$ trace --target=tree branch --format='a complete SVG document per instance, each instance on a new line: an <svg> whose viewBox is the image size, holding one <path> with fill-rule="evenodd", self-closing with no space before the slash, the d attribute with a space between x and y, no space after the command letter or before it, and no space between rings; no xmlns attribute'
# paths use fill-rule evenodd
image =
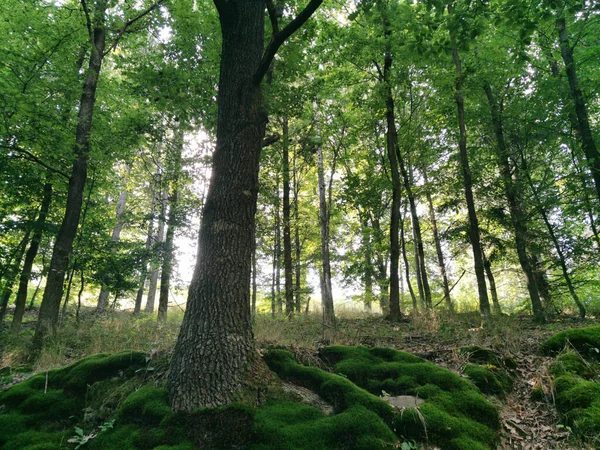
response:
<svg viewBox="0 0 600 450"><path fill-rule="evenodd" d="M273 38L267 47L257 70L254 75L253 80L254 84L256 85L260 84L268 70L278 50L285 41L307 21L322 3L324 0L310 0L309 4L286 26L278 33Z"/></svg>
<svg viewBox="0 0 600 450"><path fill-rule="evenodd" d="M263 139L262 146L263 148L271 145L274 143L279 141L280 140L280 136L278 133L274 133L276 134L267 137Z"/></svg>
<svg viewBox="0 0 600 450"><path fill-rule="evenodd" d="M68 180L70 179L70 176L66 173L52 167L45 163L37 157L30 152L24 149L14 146L8 146L0 144L0 147L13 151L22 155L22 158L36 163L40 165L50 171L63 177Z"/></svg>
<svg viewBox="0 0 600 450"><path fill-rule="evenodd" d="M273 2L273 0L266 0L266 5L270 20L272 28L272 33L274 39L279 33L278 17L277 10Z"/></svg>
<svg viewBox="0 0 600 450"><path fill-rule="evenodd" d="M83 8L86 20L86 26L88 31L89 39L90 37L90 42L93 42L93 35L91 19L89 14L89 10L87 5L86 0L80 0Z"/></svg>
<svg viewBox="0 0 600 450"><path fill-rule="evenodd" d="M121 28L117 36L113 41L109 47L103 54L104 57L113 50L115 49L119 42L129 26L130 26L150 13L161 5L166 0L159 0L137 16L125 22Z"/></svg>

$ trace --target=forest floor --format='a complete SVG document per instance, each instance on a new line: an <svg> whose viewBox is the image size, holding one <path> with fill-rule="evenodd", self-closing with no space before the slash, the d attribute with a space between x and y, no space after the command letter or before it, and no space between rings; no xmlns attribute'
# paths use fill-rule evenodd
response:
<svg viewBox="0 0 600 450"><path fill-rule="evenodd" d="M570 317L560 317L544 325L535 324L528 316L514 316L498 318L493 325L481 328L478 313L441 317L437 315L415 314L406 323L392 324L378 317L347 318L339 320L334 328L324 330L317 315L300 316L290 320L280 317L274 319L266 315L258 315L255 321L255 335L259 348L275 345L288 347L305 361L318 363L318 349L330 344L357 345L388 347L411 353L460 374L468 362L465 354L459 351L461 347L475 345L492 349L501 355L513 358L517 364L512 391L504 398L489 397L501 412L503 429L499 448L526 450L542 449L555 450L572 450L588 448L571 438L569 427L563 426L554 406L552 379L547 371L555 358L540 355L539 347L544 341L561 330L596 325L600 322L592 319L581 320ZM181 320L181 314L172 314L166 326L157 329L155 318L150 315L133 320L128 312L117 312L100 319L90 314L83 314L79 326L70 320L56 340L47 350L36 367L31 370L35 372L66 364L87 355L102 352L113 353L126 349L139 350L151 353L169 351L173 347ZM31 311L23 332L17 337L11 336L5 329L0 335L0 367L25 365L27 343L33 330L35 311ZM532 399L532 389L542 387L546 398L541 401ZM13 379L0 388L20 381L21 377L15 374Z"/></svg>

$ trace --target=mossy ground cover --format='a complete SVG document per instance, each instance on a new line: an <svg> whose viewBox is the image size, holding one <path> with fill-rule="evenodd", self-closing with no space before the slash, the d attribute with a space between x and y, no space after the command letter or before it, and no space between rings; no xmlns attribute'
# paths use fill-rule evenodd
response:
<svg viewBox="0 0 600 450"><path fill-rule="evenodd" d="M600 365L597 350L600 346L600 327L589 327L585 328L566 330L555 335L542 344L541 351L547 354L553 354L566 349L564 353L558 355L554 363L549 370L550 374L554 376L555 394L555 403L565 425L571 429L577 437L587 444L600 449Z"/></svg>
<svg viewBox="0 0 600 450"><path fill-rule="evenodd" d="M511 374L516 368L516 362L511 357L503 357L493 350L477 346L468 346L460 348L460 353L465 356L469 364L464 365L463 372L484 394L505 397L508 392L512 389L513 381Z"/></svg>
<svg viewBox="0 0 600 450"><path fill-rule="evenodd" d="M457 375L413 355L388 348L369 349L362 347L331 346L321 350L321 357L331 365L335 374L325 372L314 367L307 367L297 363L290 352L283 350L273 350L265 356L266 363L281 377L310 388L332 403L337 411L358 405L378 415L382 421L394 429L401 440L428 441L445 449L481 449L492 448L496 442L499 419L496 408L483 397L475 386ZM400 412L394 410L380 398L381 394L418 396L426 401L416 409L408 409Z"/></svg>

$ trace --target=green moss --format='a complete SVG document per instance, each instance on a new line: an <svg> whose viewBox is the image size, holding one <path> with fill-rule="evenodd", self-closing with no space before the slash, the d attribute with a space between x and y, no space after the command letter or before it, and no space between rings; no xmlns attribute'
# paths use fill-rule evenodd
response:
<svg viewBox="0 0 600 450"><path fill-rule="evenodd" d="M576 435L593 445L600 446L600 384L593 381L586 380L572 373L566 373L555 380L556 395L555 398L557 408L561 414L565 423L571 427Z"/></svg>
<svg viewBox="0 0 600 450"><path fill-rule="evenodd" d="M255 450L263 449L278 450L303 450L354 449L375 450L389 448L398 440L394 434L376 414L360 406L354 406L337 415L327 417L318 409L308 406L286 401L274 401L257 410L254 443L247 448Z"/></svg>
<svg viewBox="0 0 600 450"><path fill-rule="evenodd" d="M596 359L600 359L600 326L593 326L595 327L578 328L565 330L553 336L544 342L541 347L542 353L549 355L560 353L569 342L584 358Z"/></svg>
<svg viewBox="0 0 600 450"><path fill-rule="evenodd" d="M165 390L156 388L150 385L146 385L141 388L127 397L120 407L118 415L118 419L126 423L136 423L150 426L157 425L164 419L173 413L168 404L167 393Z"/></svg>
<svg viewBox="0 0 600 450"><path fill-rule="evenodd" d="M465 447L451 447L450 441L474 439L487 449L494 444L499 423L498 411L478 391L472 384L453 373L412 355L391 349L369 349L362 347L335 346L322 349L322 356L340 376L324 372L318 369L297 364L290 352L279 350L269 352L265 358L270 367L283 378L309 387L334 404L337 412L341 412L356 405L360 405L379 415L386 423L390 424L390 412L392 425L403 439L427 440L446 448L469 448ZM392 395L418 395L426 400L417 411L408 409L400 413L395 413L377 397L370 396L356 385L373 394L379 395L384 391ZM452 432L448 434L446 425L449 421L453 423Z"/></svg>
<svg viewBox="0 0 600 450"><path fill-rule="evenodd" d="M558 356L555 363L550 367L549 372L553 375L557 377L568 373L572 373L586 379L590 379L594 378L596 374L589 363L585 362L578 354L571 352L567 352Z"/></svg>
<svg viewBox="0 0 600 450"><path fill-rule="evenodd" d="M61 444L66 442L67 439L64 433L56 433L32 431L25 431L27 432L20 433L2 446L2 450L56 450L64 448Z"/></svg>
<svg viewBox="0 0 600 450"><path fill-rule="evenodd" d="M490 395L505 396L512 388L512 379L500 369L494 366L486 366L475 364L467 364L462 372L484 393Z"/></svg>

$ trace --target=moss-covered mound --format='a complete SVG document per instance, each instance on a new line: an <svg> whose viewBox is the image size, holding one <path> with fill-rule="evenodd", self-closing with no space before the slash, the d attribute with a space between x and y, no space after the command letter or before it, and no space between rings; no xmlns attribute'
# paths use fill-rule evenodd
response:
<svg viewBox="0 0 600 450"><path fill-rule="evenodd" d="M568 343L583 356L587 358L600 360L600 326L593 326L595 327L578 328L565 330L553 336L542 344L541 348L542 354L552 355L560 353Z"/></svg>
<svg viewBox="0 0 600 450"><path fill-rule="evenodd" d="M147 357L140 353L124 353L116 355L96 355L77 362L70 366L35 376L0 393L0 448L9 450L72 449L79 445L90 450L127 450L131 449L186 450L198 449L305 450L353 449L376 450L391 449L397 442L397 437L373 409L392 418L391 407L379 399L363 391L341 376L338 389L332 388L339 400L336 404L336 414L329 416L316 408L298 403L284 397L283 391L274 389L259 408L241 403L213 409L203 409L190 414L174 413L168 405L167 393L147 378ZM353 393L360 391L369 399L364 402L354 400Z"/></svg>
<svg viewBox="0 0 600 450"><path fill-rule="evenodd" d="M462 371L484 394L502 397L512 390L513 382L511 374L517 366L513 358L500 356L498 353L491 349L475 346L468 346L460 348L460 351L467 359L471 364L467 364Z"/></svg>
<svg viewBox="0 0 600 450"><path fill-rule="evenodd" d="M547 354L552 354L562 351L570 343L574 350L559 354L549 371L555 378L555 403L565 425L569 426L573 431L574 435L595 448L600 448L600 365L597 353L600 346L600 327L589 327L578 329L572 329L561 332L546 341L542 346L542 351Z"/></svg>
<svg viewBox="0 0 600 450"><path fill-rule="evenodd" d="M396 431L399 437L404 440L428 441L447 449L474 450L492 448L496 442L499 419L497 411L479 392L472 384L457 375L413 355L387 348L373 348L333 346L322 350L322 356L340 376L298 364L291 353L284 350L273 350L265 356L266 363L281 377L310 388L332 403L338 412L358 405L376 414ZM394 395L414 395L426 400L418 407L397 412L377 396L383 393Z"/></svg>
<svg viewBox="0 0 600 450"><path fill-rule="evenodd" d="M88 405L86 397L88 386L95 385L110 381L111 385L118 386L135 375L136 371L144 368L147 360L143 353L125 352L114 355L95 355L81 360L63 368L52 370L32 377L0 393L0 447L4 449L45 449L64 448L68 438L72 436L75 425L84 422L85 410Z"/></svg>

